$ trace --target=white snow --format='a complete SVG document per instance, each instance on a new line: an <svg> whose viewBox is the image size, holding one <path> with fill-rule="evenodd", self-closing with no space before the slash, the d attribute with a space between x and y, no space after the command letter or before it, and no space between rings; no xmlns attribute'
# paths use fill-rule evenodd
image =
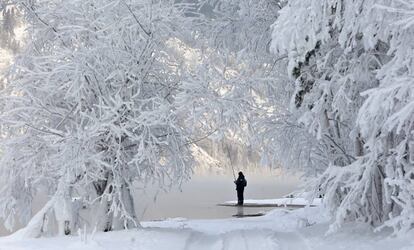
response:
<svg viewBox="0 0 414 250"><path fill-rule="evenodd" d="M142 222L144 229L111 232L88 235L81 234L77 236L18 240L12 237L6 237L0 238L0 250L65 250L107 250L111 249L122 250L138 249L143 250L173 250L185 249L192 250L213 249L228 250L235 249L239 250L246 249L262 250L271 249L291 249L304 250L309 249L328 250L332 249L397 250L407 250L414 249L414 234L409 234L396 238L388 237L390 232L385 231L376 233L368 226L356 223L347 224L336 233L325 236L330 221L321 208L308 207L291 211L282 209L276 209L261 217L237 219L197 220L188 220L184 218L169 219L164 221Z"/></svg>
<svg viewBox="0 0 414 250"><path fill-rule="evenodd" d="M322 203L320 198L316 198L311 202L304 198L298 197L295 198L289 198L267 199L250 199L244 200L244 205L247 206L268 206L283 207L287 207L306 206L310 205L311 206L318 206ZM236 205L238 201L227 201L222 204L219 205Z"/></svg>

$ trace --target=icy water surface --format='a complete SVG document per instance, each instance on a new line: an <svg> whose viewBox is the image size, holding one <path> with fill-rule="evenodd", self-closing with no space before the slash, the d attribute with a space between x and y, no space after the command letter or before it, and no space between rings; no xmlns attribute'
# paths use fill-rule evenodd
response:
<svg viewBox="0 0 414 250"><path fill-rule="evenodd" d="M235 187L232 176L207 174L209 175L198 175L194 176L191 181L182 186L182 192L176 189L166 193L159 193L155 203L151 201L152 192L137 201L147 204L145 208L140 209L138 216L145 220L155 220L178 217L182 217L194 219L227 218L238 213L237 207L229 207L217 206L217 204L230 200L237 200ZM297 189L299 181L297 177L282 175L284 176L276 176L275 174L263 173L246 173L246 177L248 184L245 190L245 199L255 199L278 198L283 196ZM256 208L248 207L243 208L245 214L252 214L273 209L264 207Z"/></svg>
<svg viewBox="0 0 414 250"><path fill-rule="evenodd" d="M228 218L241 212L237 207L225 207L216 205L225 201L237 199L235 187L232 175L200 174L193 176L191 180L183 185L180 191L177 187L166 193L150 187L145 193L141 192L135 193L137 214L141 221L160 220L171 218L182 217L192 219L201 219ZM262 173L245 173L248 184L245 190L245 199L257 199L276 198L281 197L297 189L299 181L297 177L284 175L278 175L266 171ZM244 207L242 211L245 214L255 214L273 209L264 207L256 208L248 207ZM10 234L0 224L0 236ZM39 211L44 201L44 196L42 200L37 202L35 208ZM154 202L154 195L156 198Z"/></svg>

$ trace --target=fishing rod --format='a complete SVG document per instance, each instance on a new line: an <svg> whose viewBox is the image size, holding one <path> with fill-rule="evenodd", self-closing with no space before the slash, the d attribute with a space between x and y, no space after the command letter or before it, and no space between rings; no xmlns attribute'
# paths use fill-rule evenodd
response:
<svg viewBox="0 0 414 250"><path fill-rule="evenodd" d="M228 146L227 149L228 156L232 170L233 175L234 179L235 181L236 179L236 177L234 169L231 158L229 148Z"/></svg>

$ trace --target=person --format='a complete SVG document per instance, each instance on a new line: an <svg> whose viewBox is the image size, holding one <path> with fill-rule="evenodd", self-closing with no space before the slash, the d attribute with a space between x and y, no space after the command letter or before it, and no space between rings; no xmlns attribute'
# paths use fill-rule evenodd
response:
<svg viewBox="0 0 414 250"><path fill-rule="evenodd" d="M233 182L236 184L236 188L237 192L238 202L237 204L240 206L242 206L244 202L244 189L247 185L247 182L243 173L240 171L238 174L238 178Z"/></svg>

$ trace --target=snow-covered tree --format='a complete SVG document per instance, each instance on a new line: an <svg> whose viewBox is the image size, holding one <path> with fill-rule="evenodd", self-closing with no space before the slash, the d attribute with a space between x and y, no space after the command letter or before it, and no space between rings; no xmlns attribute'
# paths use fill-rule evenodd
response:
<svg viewBox="0 0 414 250"><path fill-rule="evenodd" d="M371 0L367 1L289 1L280 12L279 19L272 25L273 31L272 51L278 55L287 54L289 58L288 73L295 81L295 91L292 96L291 111L296 113L300 123L320 142L323 155L313 166L326 165L327 169L316 186L316 190L321 189L325 196L325 202L337 219L331 228L336 230L345 220L360 220L376 225L384 224L405 231L412 228L414 201L412 194L413 182L413 104L413 35L414 27L412 11L414 7L412 1Z"/></svg>
<svg viewBox="0 0 414 250"><path fill-rule="evenodd" d="M45 206L20 233L25 236L39 236L47 231L47 219L56 218L60 234L68 234L80 227L79 208L86 206L96 210L91 213L98 230L138 227L139 222L134 210L133 188L134 182L159 182L161 186L179 184L190 175L192 158L188 146L188 134L180 123L174 98L180 84L180 69L169 42L172 38L187 39L191 34L181 27L191 18L185 16L185 6L168 0L150 1L77 0L73 1L21 1L19 7L24 9L30 32L28 45L14 66L9 76L10 84L2 93L1 100L3 109L0 117L2 129L0 174L1 178L0 214L11 228L17 216L25 225L31 217L33 197L40 193L46 193L50 198Z"/></svg>
<svg viewBox="0 0 414 250"><path fill-rule="evenodd" d="M277 97L270 99L268 95L281 96L273 87L277 87L273 83L280 73L275 66L284 60L275 60L269 49L271 38L271 30L270 25L277 19L277 11L283 6L282 1L252 1L248 0L238 1L226 1L207 0L198 2L200 11L204 18L196 30L200 42L196 45L198 56L197 63L189 73L188 79L182 87L186 90L178 94L178 99L185 103L191 103L192 107L187 114L186 122L195 124L195 130L202 134L213 133L208 139L217 145L223 156L230 154L235 162L243 162L247 164L244 153L264 151L261 139L268 130L263 128L269 114L276 115L274 101L280 101ZM244 149L238 146L244 145Z"/></svg>

